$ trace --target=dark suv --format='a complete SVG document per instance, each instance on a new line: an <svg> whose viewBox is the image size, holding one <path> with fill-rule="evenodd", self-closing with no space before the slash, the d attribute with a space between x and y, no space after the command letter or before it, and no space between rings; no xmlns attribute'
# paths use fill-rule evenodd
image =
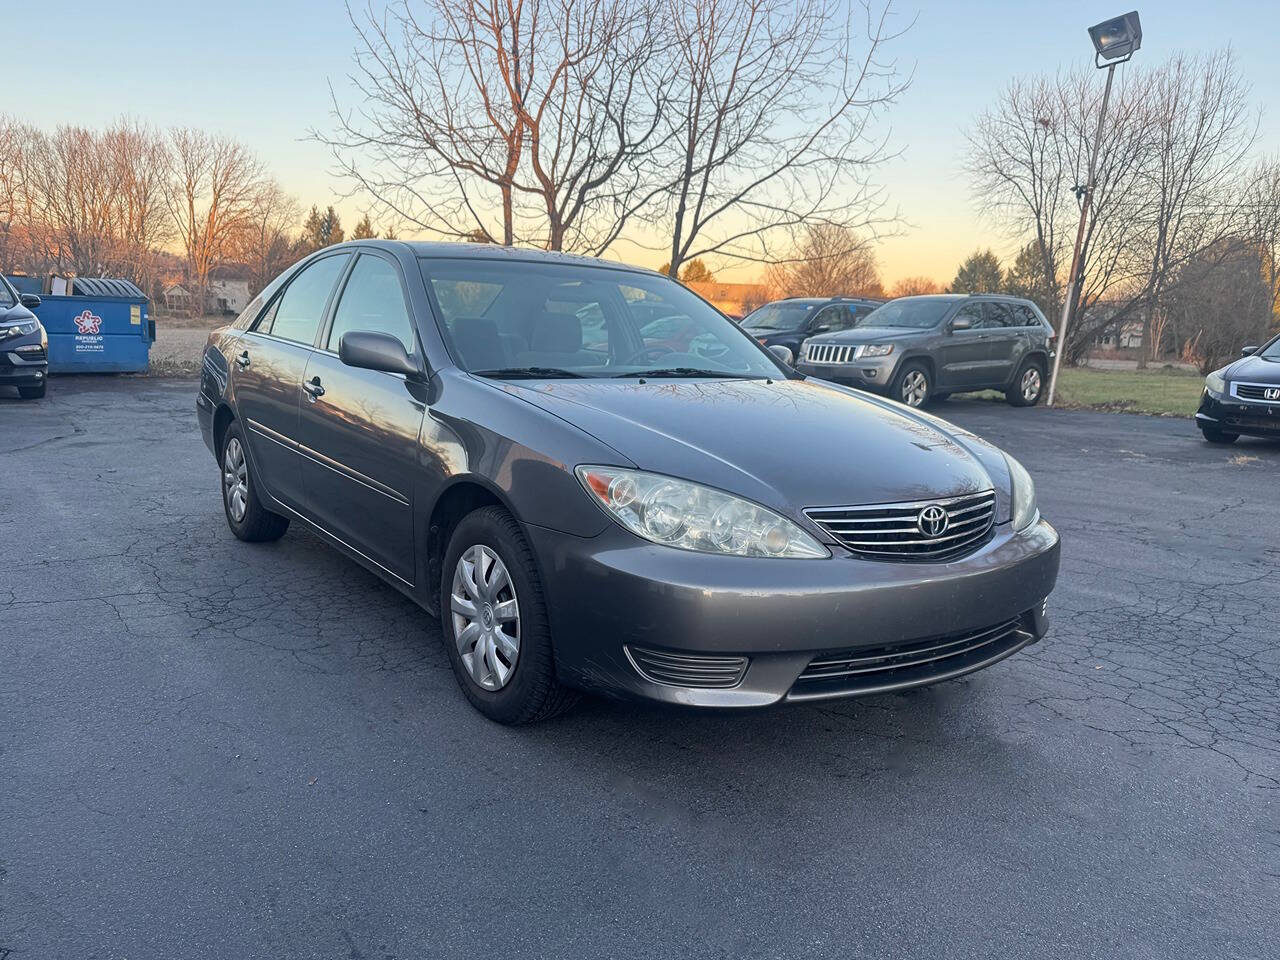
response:
<svg viewBox="0 0 1280 960"><path fill-rule="evenodd" d="M809 337L819 334L846 330L854 326L880 305L881 301L840 297L827 298L791 298L772 302L755 310L742 320L743 328L767 347L785 347L792 353L792 360L799 357L801 344Z"/></svg>
<svg viewBox="0 0 1280 960"><path fill-rule="evenodd" d="M40 305L40 298L33 294L19 294L5 277L0 276L0 386L11 385L17 388L22 399L33 399L43 397L46 391L48 367L47 351L48 343L46 331L31 310Z"/></svg>
<svg viewBox="0 0 1280 960"><path fill-rule="evenodd" d="M1040 400L1054 348L1054 331L1033 301L1013 297L983 294L903 297L884 304L846 330L806 339L795 365L802 374L882 393L915 408L958 392L992 389L1003 391L1011 404L1030 407Z"/></svg>

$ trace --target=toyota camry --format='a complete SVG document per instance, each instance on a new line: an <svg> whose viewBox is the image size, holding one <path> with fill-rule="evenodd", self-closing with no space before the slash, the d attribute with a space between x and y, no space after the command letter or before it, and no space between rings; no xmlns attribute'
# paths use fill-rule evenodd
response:
<svg viewBox="0 0 1280 960"><path fill-rule="evenodd" d="M743 708L881 693L953 678L985 667L1042 638L1059 562L1059 537L1038 510L1034 483L1018 461L975 435L896 402L797 374L689 289L662 274L589 259L488 246L363 241L326 248L285 271L207 343L197 407L202 433L218 463L223 507L231 533L245 541L274 541L297 521L437 616L458 683L476 709L502 723L530 722L562 711L581 690L702 707ZM681 337L666 336L654 318L673 318Z"/></svg>

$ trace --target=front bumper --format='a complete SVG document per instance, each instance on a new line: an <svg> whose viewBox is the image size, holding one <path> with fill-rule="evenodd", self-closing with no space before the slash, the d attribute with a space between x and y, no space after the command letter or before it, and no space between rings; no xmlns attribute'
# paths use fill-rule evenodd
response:
<svg viewBox="0 0 1280 960"><path fill-rule="evenodd" d="M1196 417L1197 425L1203 429L1207 427L1226 433L1265 437L1280 437L1280 403L1242 402L1229 395L1214 396L1205 389L1202 393L1201 401Z"/></svg>
<svg viewBox="0 0 1280 960"><path fill-rule="evenodd" d="M891 383L898 357L892 356L860 360L851 363L833 364L812 363L802 360L795 365L795 369L801 374L823 380L861 389L882 392L886 391Z"/></svg>
<svg viewBox="0 0 1280 960"><path fill-rule="evenodd" d="M583 539L536 527L528 529L542 571L560 677L568 684L606 694L707 707L759 707L783 701L851 696L921 685L979 669L1042 637L1049 627L1044 604L1055 583L1059 564L1059 535L1042 520L1015 536L1006 522L977 552L952 563L922 564L868 561L840 551L827 560L788 560L711 556L650 544L612 526L597 538ZM964 657L937 659L878 674L875 683L798 682L814 660L841 654L874 654L877 660L963 641L1000 625L1009 627L999 643ZM653 681L635 663L655 653L712 677L719 685L706 687ZM721 684L725 658L746 659L738 681Z"/></svg>
<svg viewBox="0 0 1280 960"><path fill-rule="evenodd" d="M48 375L47 349L42 346L38 333L21 337L11 338L0 344L0 385L25 386L34 386L43 383Z"/></svg>

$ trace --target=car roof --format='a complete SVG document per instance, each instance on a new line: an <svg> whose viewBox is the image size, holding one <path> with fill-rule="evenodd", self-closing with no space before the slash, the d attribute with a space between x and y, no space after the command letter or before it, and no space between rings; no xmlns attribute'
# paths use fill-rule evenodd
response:
<svg viewBox="0 0 1280 960"><path fill-rule="evenodd" d="M567 253L493 244L455 241L414 241L372 239L346 242L335 246L331 249L369 247L387 250L399 250L421 259L456 259L501 260L564 264L610 268L615 270L665 276L657 271L642 267L610 260Z"/></svg>

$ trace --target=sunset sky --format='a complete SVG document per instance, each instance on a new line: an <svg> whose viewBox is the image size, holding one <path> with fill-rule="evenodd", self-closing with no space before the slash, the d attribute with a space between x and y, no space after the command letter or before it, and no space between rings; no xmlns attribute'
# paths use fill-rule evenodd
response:
<svg viewBox="0 0 1280 960"><path fill-rule="evenodd" d="M330 176L327 150L304 139L308 129L329 124L328 82L343 88L354 42L343 5L322 0L220 0L203 4L136 0L123 4L84 5L45 0L0 0L0 19L10 37L20 37L21 62L0 80L0 109L48 128L64 122L99 126L125 114L159 125L188 124L229 134L253 146L280 181L306 205L333 203L342 184ZM886 282L921 273L948 282L961 258L979 245L1006 252L1011 244L983 222L960 169L965 124L993 100L1011 77L1090 61L1087 25L1128 10L1128 3L1090 2L1024 3L978 0L971 2L894 3L900 23L917 22L895 47L900 66L915 75L911 88L889 115L893 147L902 153L876 174L905 221L902 235L883 242L877 251ZM1235 0L1216 3L1168 1L1139 6L1145 41L1138 57L1155 61L1176 50L1205 50L1231 44L1262 115L1258 152L1280 151L1280 73L1275 62L1280 4ZM625 247L614 255L653 267L665 257ZM352 224L366 204L351 200L338 203L345 223ZM753 269L722 274L724 279L750 279Z"/></svg>

